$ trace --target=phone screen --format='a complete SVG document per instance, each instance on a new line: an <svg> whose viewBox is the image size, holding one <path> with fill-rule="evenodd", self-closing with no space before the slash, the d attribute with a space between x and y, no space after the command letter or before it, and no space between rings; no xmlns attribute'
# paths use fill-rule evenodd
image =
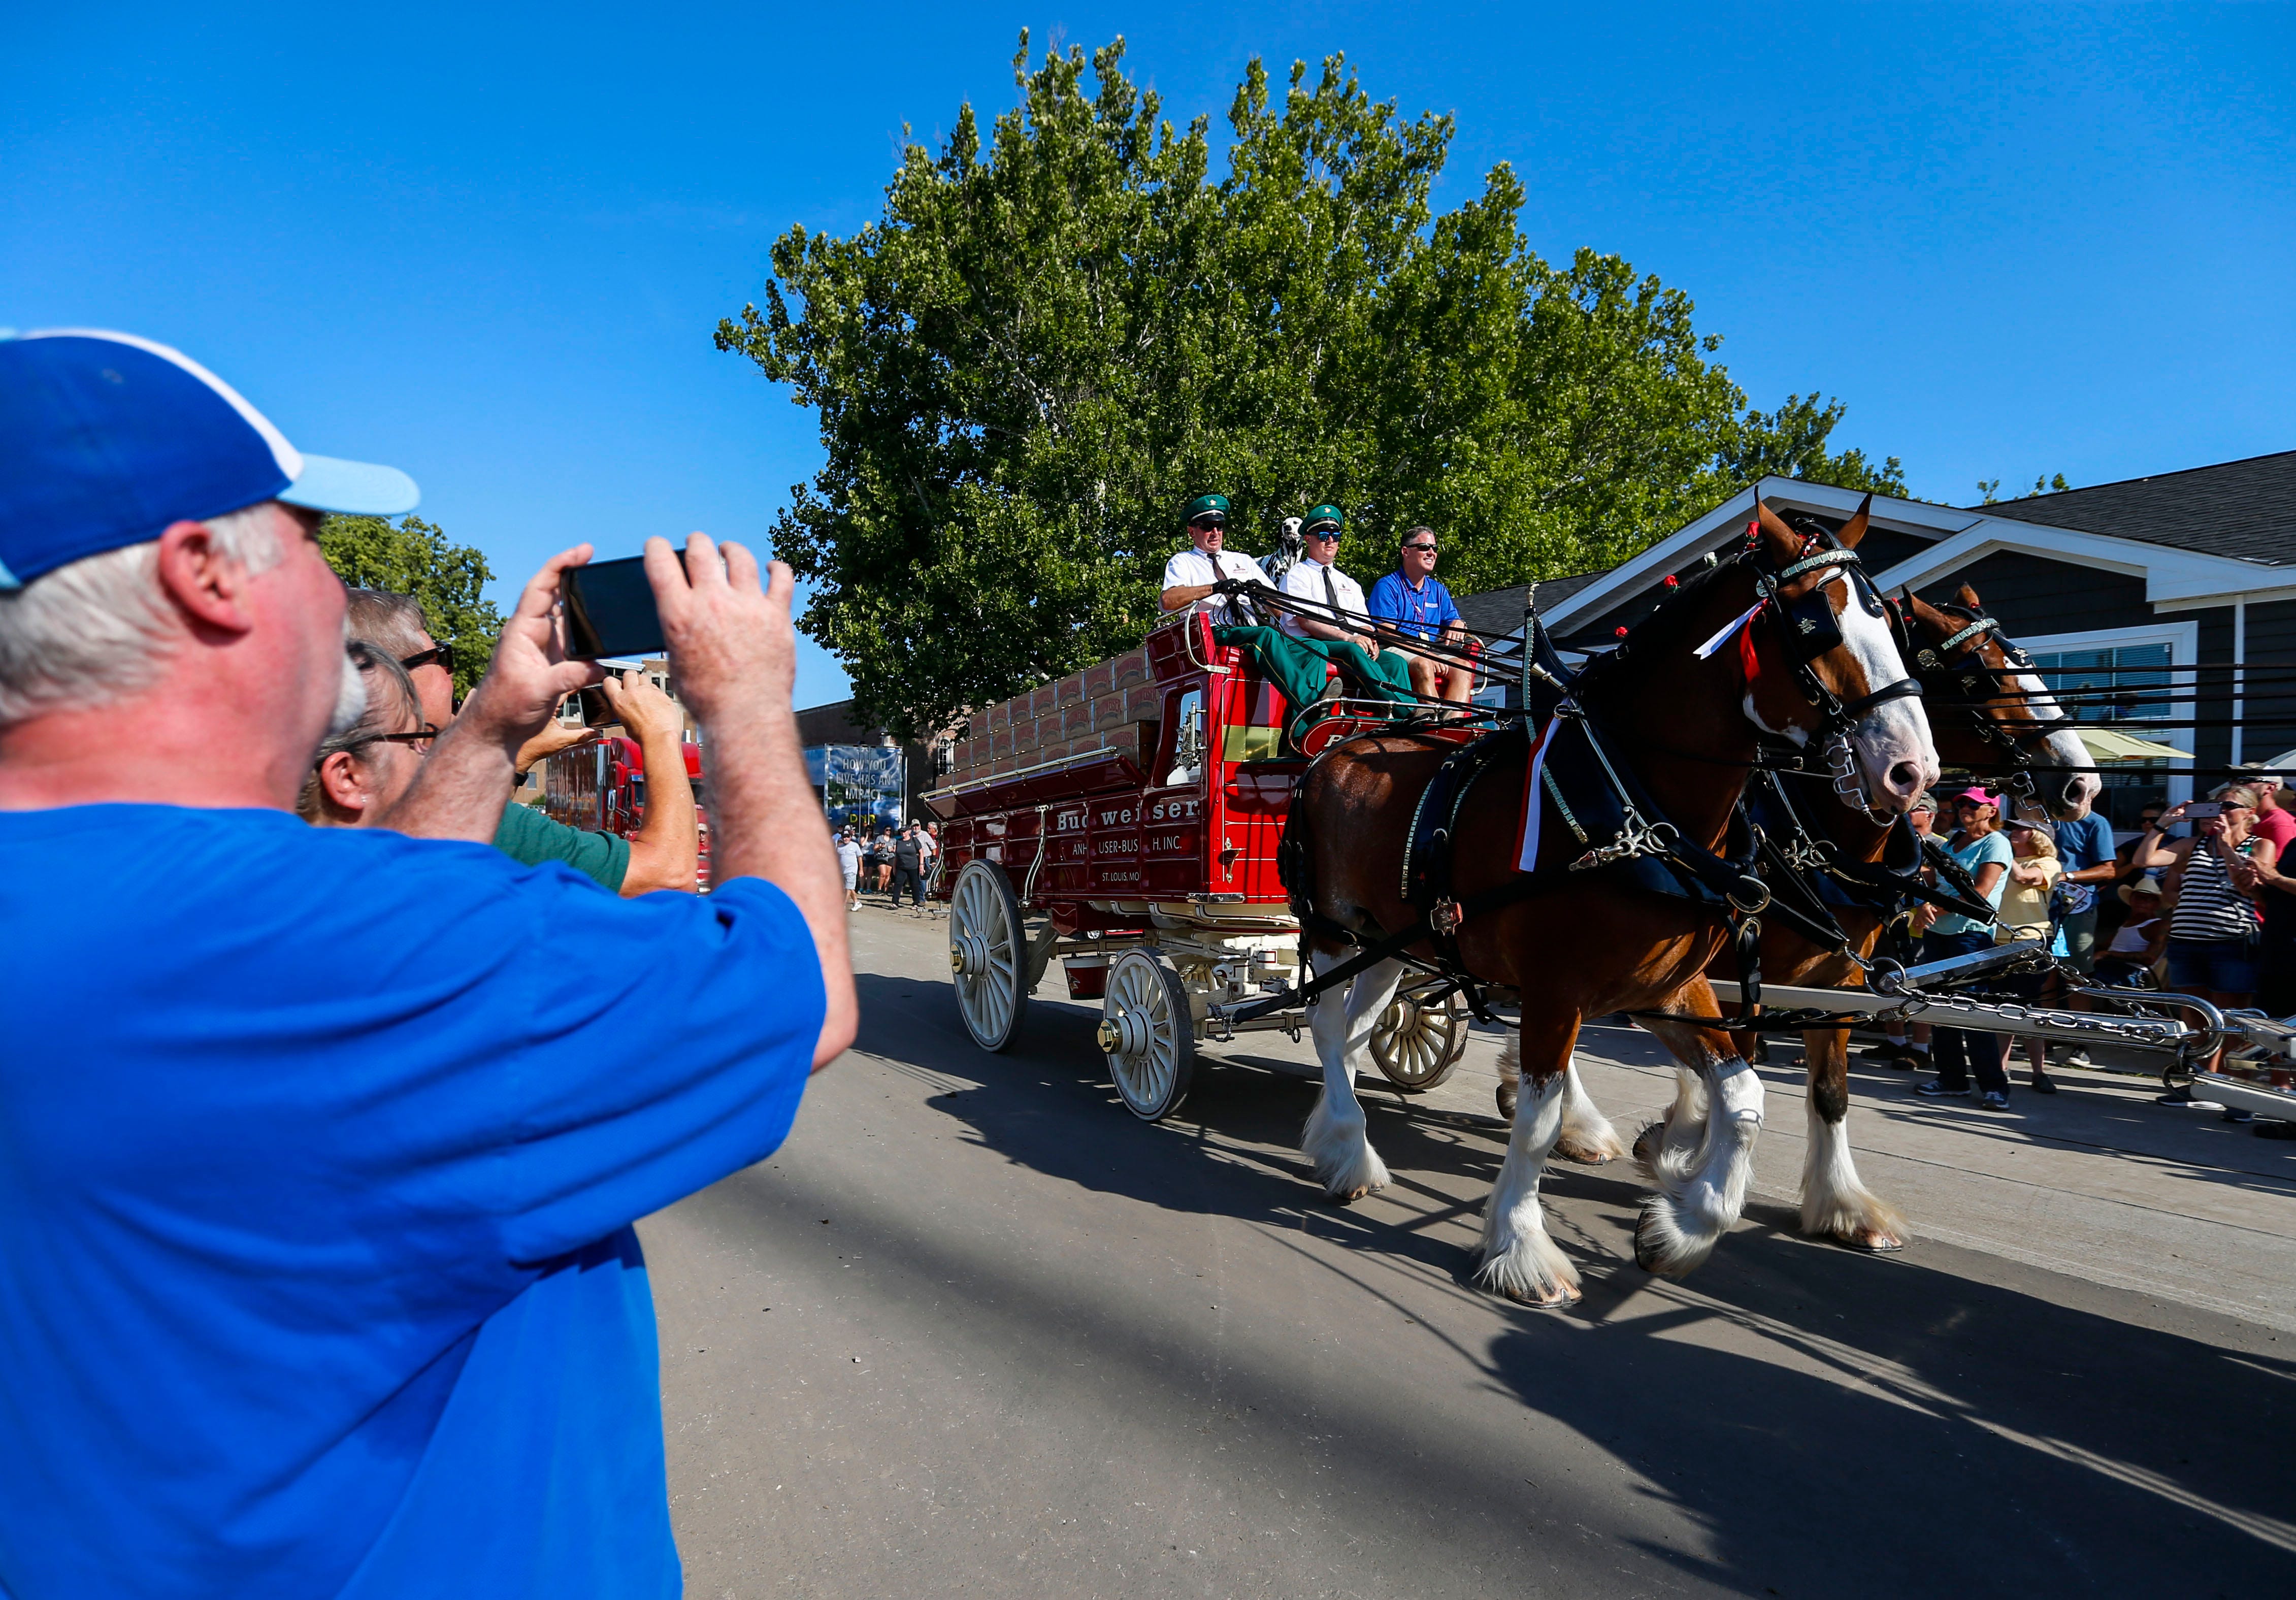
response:
<svg viewBox="0 0 2296 1600"><path fill-rule="evenodd" d="M581 659L637 657L662 653L665 644L654 595L645 574L642 557L630 557L567 569L563 589L569 652Z"/></svg>

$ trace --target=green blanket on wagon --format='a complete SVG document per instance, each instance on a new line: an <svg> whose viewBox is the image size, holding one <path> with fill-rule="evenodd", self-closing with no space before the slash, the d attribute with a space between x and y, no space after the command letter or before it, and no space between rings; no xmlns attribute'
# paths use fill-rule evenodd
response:
<svg viewBox="0 0 2296 1600"><path fill-rule="evenodd" d="M1244 649L1295 708L1286 733L1293 744L1324 714L1315 702L1321 699L1326 685L1326 662L1338 665L1350 697L1386 702L1396 706L1398 717L1416 705L1406 660L1400 653L1385 650L1374 658L1354 643L1292 636L1273 627L1217 626L1212 629L1216 643Z"/></svg>

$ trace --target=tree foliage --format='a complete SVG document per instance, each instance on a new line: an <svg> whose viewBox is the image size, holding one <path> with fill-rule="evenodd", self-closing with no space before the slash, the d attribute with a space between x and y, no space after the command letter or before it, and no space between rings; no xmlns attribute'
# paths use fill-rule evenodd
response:
<svg viewBox="0 0 2296 1600"><path fill-rule="evenodd" d="M347 585L410 595L422 604L431 636L455 648L456 695L466 694L486 670L503 625L503 617L481 592L495 575L477 547L452 544L439 527L410 514L396 522L376 516L330 515L323 520L318 536L323 554Z"/></svg>
<svg viewBox="0 0 2296 1600"><path fill-rule="evenodd" d="M2038 474L2033 488L2014 498L2033 498L2046 494L2068 491L2072 487L2062 473L2051 475ZM1978 485L1980 494L1980 505L2000 504L2004 499L1998 493L2002 480L1997 477L1988 480L1979 480Z"/></svg>
<svg viewBox="0 0 2296 1600"><path fill-rule="evenodd" d="M909 143L879 219L844 239L794 227L775 242L764 302L718 325L718 348L745 355L818 414L826 462L778 521L775 549L816 587L803 627L845 662L863 715L906 734L1134 644L1153 617L1162 563L1184 542L1177 508L1198 492L1232 497L1231 548L1267 549L1281 518L1327 499L1347 509L1357 573L1367 584L1390 561L1395 534L1424 521L1445 536L1444 575L1458 592L1609 566L1767 471L1844 477L1855 487L1902 489L1898 466L1825 448L1842 406L1793 396L1774 414L1752 411L1693 323L1691 300L1615 257L1584 250L1557 267L1530 250L1517 224L1526 195L1509 166L1493 168L1478 196L1439 217L1429 201L1453 132L1450 119L1374 103L1339 55L1313 76L1298 62L1281 93L1254 60L1228 111L1227 174L1215 180L1206 119L1177 131L1123 70L1124 45L1049 53L1031 70L1025 32L1013 67L1022 102L983 132L968 103L939 152Z"/></svg>

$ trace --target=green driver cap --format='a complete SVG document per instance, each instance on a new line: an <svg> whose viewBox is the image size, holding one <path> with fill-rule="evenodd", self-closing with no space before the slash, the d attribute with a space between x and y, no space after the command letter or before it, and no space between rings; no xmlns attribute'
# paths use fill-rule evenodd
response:
<svg viewBox="0 0 2296 1600"><path fill-rule="evenodd" d="M1229 513L1230 506L1228 497L1218 494L1206 494L1199 496L1187 503L1183 511L1184 523L1192 521L1200 516L1217 512L1224 515Z"/></svg>
<svg viewBox="0 0 2296 1600"><path fill-rule="evenodd" d="M1329 504L1320 504L1310 509L1303 521L1301 529L1303 533L1312 532L1327 526L1336 530L1344 528L1344 514L1339 506Z"/></svg>

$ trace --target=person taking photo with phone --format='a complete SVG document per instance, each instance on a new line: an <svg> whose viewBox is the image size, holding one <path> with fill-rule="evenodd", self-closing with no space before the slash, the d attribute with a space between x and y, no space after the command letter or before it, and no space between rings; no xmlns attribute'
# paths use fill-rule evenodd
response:
<svg viewBox="0 0 2296 1600"><path fill-rule="evenodd" d="M346 595L316 538L322 512L400 515L418 499L403 472L304 454L223 381L175 350L126 335L75 330L0 340L0 933L11 949L9 1042L0 1055L0 1366L9 1377L0 1416L0 1590L20 1600L126 1593L233 1600L327 1595L676 1596L681 1574L668 1516L655 1327L636 1220L762 1159L784 1140L809 1077L852 1041L857 1016L836 859L804 767L792 702L791 573L695 534L683 564L666 540L649 541L645 562L685 699L711 738L716 892L617 899L558 864L524 867L489 847L521 749L599 668L567 656L557 611L562 576L589 547L556 555L518 596L484 679L434 743L395 811L421 838L382 828L311 828L292 813L323 740L359 726L370 680L346 654Z"/></svg>
<svg viewBox="0 0 2296 1600"><path fill-rule="evenodd" d="M2163 814L2157 827L2163 829L2189 819L2195 829L2191 836L2160 845L2158 831L2148 831L2132 861L2142 869L2161 872L2169 907L2167 950L2168 988L2199 996L2223 1008L2249 1006L2257 986L2258 910L2251 894L2258 881L2249 863L2257 795L2245 785L2233 784L2220 790L2218 800L2180 803ZM2189 1102L2194 1095L2185 1088L2169 1090L2161 1097L2166 1103ZM2221 1059L2221 1049L2210 1062L2211 1071Z"/></svg>

